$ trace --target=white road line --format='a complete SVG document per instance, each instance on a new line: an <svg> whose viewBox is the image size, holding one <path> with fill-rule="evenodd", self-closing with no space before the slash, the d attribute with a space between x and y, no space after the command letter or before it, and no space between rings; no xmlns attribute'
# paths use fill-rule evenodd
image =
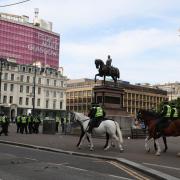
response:
<svg viewBox="0 0 180 180"><path fill-rule="evenodd" d="M164 168L176 170L178 170L179 172L180 168L173 167L169 166L165 166L156 164L146 163L141 163L143 164L153 166Z"/></svg>
<svg viewBox="0 0 180 180"><path fill-rule="evenodd" d="M108 175L111 177L119 179L130 180L134 180L132 179L131 179L124 177L112 175Z"/></svg>

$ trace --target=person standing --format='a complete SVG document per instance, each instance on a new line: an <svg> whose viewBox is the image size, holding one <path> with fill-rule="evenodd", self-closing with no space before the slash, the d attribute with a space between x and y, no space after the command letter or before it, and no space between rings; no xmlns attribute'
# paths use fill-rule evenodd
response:
<svg viewBox="0 0 180 180"><path fill-rule="evenodd" d="M23 115L21 119L21 134L25 133L23 132L25 131L26 135L28 133L27 128L27 124L28 124L26 115Z"/></svg>
<svg viewBox="0 0 180 180"><path fill-rule="evenodd" d="M56 116L56 132L58 133L59 128L60 120L58 116Z"/></svg>
<svg viewBox="0 0 180 180"><path fill-rule="evenodd" d="M34 125L34 133L38 134L39 132L39 126L41 122L40 118L38 117L40 116L35 115L33 119Z"/></svg>
<svg viewBox="0 0 180 180"><path fill-rule="evenodd" d="M33 118L31 114L29 114L29 116L27 118L28 124L28 128L29 134L32 134L33 130Z"/></svg>
<svg viewBox="0 0 180 180"><path fill-rule="evenodd" d="M61 123L62 133L64 133L65 129L65 124L64 126L65 121L64 117L61 117Z"/></svg>
<svg viewBox="0 0 180 180"><path fill-rule="evenodd" d="M21 115L17 116L15 121L16 121L17 130L16 131L18 134L21 130L21 116L19 116Z"/></svg>
<svg viewBox="0 0 180 180"><path fill-rule="evenodd" d="M0 137L3 132L5 136L8 136L8 129L9 121L7 117L4 113L1 113L0 119L2 130L0 132Z"/></svg>

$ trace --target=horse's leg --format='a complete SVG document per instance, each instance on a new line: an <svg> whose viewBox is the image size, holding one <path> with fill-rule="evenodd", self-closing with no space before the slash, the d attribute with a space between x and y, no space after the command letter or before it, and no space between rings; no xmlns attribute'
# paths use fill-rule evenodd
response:
<svg viewBox="0 0 180 180"><path fill-rule="evenodd" d="M109 135L106 131L106 142L104 146L104 149L105 151L109 143Z"/></svg>
<svg viewBox="0 0 180 180"><path fill-rule="evenodd" d="M120 140L116 135L115 133L112 137L117 141L118 146L120 150L120 152L123 152L124 150L120 142Z"/></svg>
<svg viewBox="0 0 180 180"><path fill-rule="evenodd" d="M157 146L155 142L155 139L154 142L154 148L156 152L157 150Z"/></svg>
<svg viewBox="0 0 180 180"><path fill-rule="evenodd" d="M83 133L82 138L81 136L81 140L78 147L80 149L86 136L87 136L87 133Z"/></svg>
<svg viewBox="0 0 180 180"><path fill-rule="evenodd" d="M86 132L88 133L85 134L89 137L90 143L90 150L93 151L94 149L94 147L92 139L91 133Z"/></svg>
<svg viewBox="0 0 180 180"><path fill-rule="evenodd" d="M166 152L168 148L167 144L167 140L165 136L161 137L163 138L164 146L165 144L165 150L164 148L163 152Z"/></svg>
<svg viewBox="0 0 180 180"><path fill-rule="evenodd" d="M81 134L79 140L77 144L77 146L78 148L80 144L83 136L84 136L85 132L81 131Z"/></svg>
<svg viewBox="0 0 180 180"><path fill-rule="evenodd" d="M146 136L145 143L145 150L148 152L150 152L149 141L151 138L149 135L147 138Z"/></svg>
<svg viewBox="0 0 180 180"><path fill-rule="evenodd" d="M155 139L155 142L157 146L157 150L155 155L160 156L161 150L160 145L158 139L159 138Z"/></svg>

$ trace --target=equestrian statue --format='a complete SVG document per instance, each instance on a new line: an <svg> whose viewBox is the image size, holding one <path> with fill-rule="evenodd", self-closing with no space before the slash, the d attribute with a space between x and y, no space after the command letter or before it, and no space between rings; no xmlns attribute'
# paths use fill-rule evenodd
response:
<svg viewBox="0 0 180 180"><path fill-rule="evenodd" d="M95 75L95 81L96 83L96 78L97 76L104 77L104 85L105 83L106 76L111 76L114 81L115 85L117 82L118 78L120 78L120 73L118 68L114 67L111 65L112 61L111 57L109 56L111 55L108 55L108 58L105 65L104 62L100 59L95 59L95 65L96 67L99 71L99 73Z"/></svg>

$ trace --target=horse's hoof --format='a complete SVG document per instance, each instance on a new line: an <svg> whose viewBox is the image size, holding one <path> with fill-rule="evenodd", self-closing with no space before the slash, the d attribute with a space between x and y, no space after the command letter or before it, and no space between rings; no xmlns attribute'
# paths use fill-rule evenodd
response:
<svg viewBox="0 0 180 180"><path fill-rule="evenodd" d="M158 152L154 155L159 156L160 156L160 152Z"/></svg>
<svg viewBox="0 0 180 180"><path fill-rule="evenodd" d="M81 149L80 145L79 147L78 145L78 149Z"/></svg>
<svg viewBox="0 0 180 180"><path fill-rule="evenodd" d="M108 147L104 148L104 151L106 151L111 147L107 146Z"/></svg>
<svg viewBox="0 0 180 180"><path fill-rule="evenodd" d="M177 153L177 156L180 157L180 153Z"/></svg>
<svg viewBox="0 0 180 180"><path fill-rule="evenodd" d="M149 153L150 152L150 148L146 149L146 152Z"/></svg>
<svg viewBox="0 0 180 180"><path fill-rule="evenodd" d="M94 151L94 150L93 146L91 149L90 147L90 151Z"/></svg>

